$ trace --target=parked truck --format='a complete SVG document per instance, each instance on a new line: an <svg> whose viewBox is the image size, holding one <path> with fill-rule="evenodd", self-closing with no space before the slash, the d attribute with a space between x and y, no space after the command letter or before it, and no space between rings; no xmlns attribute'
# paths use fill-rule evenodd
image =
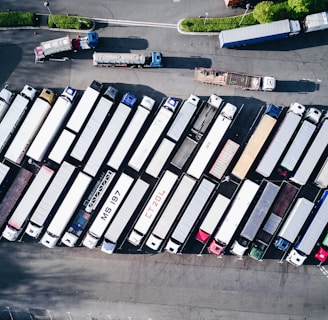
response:
<svg viewBox="0 0 328 320"><path fill-rule="evenodd" d="M279 190L279 186L276 185L270 182L267 182L264 189L261 194L244 227L242 230L238 239L234 241L230 249L230 253L242 258L248 248L250 244L254 239L268 212Z"/></svg>
<svg viewBox="0 0 328 320"><path fill-rule="evenodd" d="M213 93L209 98L205 106L201 110L200 114L196 118L193 124L191 129L184 140L174 156L171 162L173 165L180 169L182 169L188 160L198 144L217 113L223 103L223 99Z"/></svg>
<svg viewBox="0 0 328 320"><path fill-rule="evenodd" d="M328 156L324 164L316 177L314 181L314 184L318 187L323 189L327 188L328 184Z"/></svg>
<svg viewBox="0 0 328 320"><path fill-rule="evenodd" d="M286 251L289 247L295 240L304 224L306 220L310 214L315 204L305 198L299 198L293 207L288 217L282 226L277 236L274 246L279 250Z"/></svg>
<svg viewBox="0 0 328 320"><path fill-rule="evenodd" d="M244 45L259 43L271 40L274 40L286 38L290 36L298 35L301 31L301 27L299 21L295 20L290 20L287 19L263 24L258 24L250 26L221 31L219 34L219 40L220 48L231 48Z"/></svg>
<svg viewBox="0 0 328 320"><path fill-rule="evenodd" d="M186 208L185 208L179 221L169 239L164 249L170 253L178 253L182 246L186 240L192 229L197 220L205 208L216 185L208 179L204 178L197 187L197 188Z"/></svg>
<svg viewBox="0 0 328 320"><path fill-rule="evenodd" d="M34 88L30 87L32 86L25 85L21 92L16 96L1 122L0 123L0 152L3 152L8 143L13 135L20 124L32 101L33 102L37 92Z"/></svg>
<svg viewBox="0 0 328 320"><path fill-rule="evenodd" d="M291 144L288 149L283 159L279 165L284 169L282 170L293 171L310 140L316 128L316 125L319 121L321 116L321 112L315 108L311 108L306 111L304 118L304 121L302 122L301 126L297 131L297 133L293 139Z"/></svg>
<svg viewBox="0 0 328 320"><path fill-rule="evenodd" d="M232 175L236 177L241 180L245 178L250 169L258 155L273 129L281 112L281 108L274 105L270 104L267 109L265 113L261 119L254 132L248 141L245 148L240 156L238 161L232 171Z"/></svg>
<svg viewBox="0 0 328 320"><path fill-rule="evenodd" d="M219 115L216 119L214 123L202 143L188 169L187 173L197 179L199 179L209 162L214 153L224 136L231 124L235 113L237 109L237 107L229 103L227 103L223 108Z"/></svg>
<svg viewBox="0 0 328 320"><path fill-rule="evenodd" d="M296 102L297 103L292 103L286 115L281 124L276 132L274 137L256 169L258 173L265 177L269 177L279 160L287 146L298 126L302 118L302 116L305 110L305 107Z"/></svg>
<svg viewBox="0 0 328 320"><path fill-rule="evenodd" d="M45 60L55 56L56 54L71 51L77 51L89 49L94 49L97 45L99 41L98 35L95 31L91 31L87 33L87 35L82 37L78 36L72 39L68 34L67 36L39 43L41 44L34 49L35 59L35 63L42 62L42 64Z"/></svg>
<svg viewBox="0 0 328 320"><path fill-rule="evenodd" d="M155 100L147 96L143 96L143 97L133 117L114 150L107 164L107 165L116 170L118 170L127 154L131 148L146 120L150 114L155 104Z"/></svg>
<svg viewBox="0 0 328 320"><path fill-rule="evenodd" d="M45 246L49 248L54 248L61 236L66 226L72 217L78 206L92 179L91 177L87 175L80 171L79 173L73 182L65 197L60 204L59 208L56 212L40 242Z"/></svg>
<svg viewBox="0 0 328 320"><path fill-rule="evenodd" d="M110 192L108 197L100 210L97 215L96 218L91 225L83 241L83 245L88 248L91 249L95 248L106 229L113 218L121 203L124 199L130 188L134 180L133 178L126 174L122 173L119 178Z"/></svg>
<svg viewBox="0 0 328 320"><path fill-rule="evenodd" d="M314 253L314 258L320 262L320 265L325 262L328 258L328 233L327 233L324 238L320 244L320 245L315 254Z"/></svg>
<svg viewBox="0 0 328 320"><path fill-rule="evenodd" d="M303 21L303 29L305 33L307 33L315 31L324 30L328 29L328 11L324 12L323 12L307 15Z"/></svg>
<svg viewBox="0 0 328 320"><path fill-rule="evenodd" d="M88 120L85 126L73 148L70 154L71 156L79 161L83 161L87 153L99 130L112 108L117 98L118 94L118 90L113 87L109 87L106 91L100 98L91 116Z"/></svg>
<svg viewBox="0 0 328 320"><path fill-rule="evenodd" d="M133 246L138 246L149 230L156 217L159 213L165 201L169 195L174 185L178 178L177 175L170 171L166 171L161 178L150 196L147 201L133 228L133 229L128 238L128 240Z"/></svg>
<svg viewBox="0 0 328 320"><path fill-rule="evenodd" d="M89 113L93 107L97 100L103 87L103 84L95 80L87 87L78 103L75 108L66 125L66 127L76 133L79 133Z"/></svg>
<svg viewBox="0 0 328 320"><path fill-rule="evenodd" d="M227 208L229 204L231 199L230 199L226 197L221 194L218 194L215 199L214 202L205 217L205 218L199 228L199 230L195 237L198 241L204 244L206 243L215 230L218 224Z"/></svg>
<svg viewBox="0 0 328 320"><path fill-rule="evenodd" d="M71 164L67 162L63 162L50 184L42 198L36 208L33 212L26 229L26 234L34 238L38 238L42 231L45 224L47 220L50 216L51 212L59 198L66 188L76 168L76 167Z"/></svg>
<svg viewBox="0 0 328 320"><path fill-rule="evenodd" d="M296 243L295 247L291 250L286 259L290 263L296 266L301 266L312 251L320 236L324 230L328 222L328 190L325 190L319 202L316 206L316 212L314 217L306 231L301 237L301 239Z"/></svg>
<svg viewBox="0 0 328 320"><path fill-rule="evenodd" d="M6 227L2 234L3 237L10 241L15 241L18 237L23 229L26 221L31 213L33 208L37 203L42 194L46 188L48 184L54 173L54 171L46 166L42 166L18 204L10 218Z"/></svg>
<svg viewBox="0 0 328 320"><path fill-rule="evenodd" d="M293 176L289 179L299 185L305 185L310 177L313 171L325 150L328 144L328 138L327 140L328 130L328 113L326 113L324 118L319 128L313 141L310 146L309 146L305 155Z"/></svg>
<svg viewBox="0 0 328 320"><path fill-rule="evenodd" d="M17 203L24 193L27 188L28 184L33 176L32 172L24 168L20 168L18 173L12 182L10 186L2 200L0 204L0 229L6 221L8 217L11 213Z"/></svg>
<svg viewBox="0 0 328 320"><path fill-rule="evenodd" d="M194 80L204 83L217 85L222 86L228 86L235 87L239 88L243 90L258 91L274 91L276 87L276 81L274 77L268 76L261 77L263 76L250 75L238 72L231 72L225 71L209 68L195 68L194 75Z"/></svg>
<svg viewBox="0 0 328 320"><path fill-rule="evenodd" d="M56 137L59 130L62 126L68 115L72 107L75 96L77 91L73 88L68 86L64 89L63 93L59 96L41 127L34 139L26 154L29 157L38 162L43 161L48 150L51 145Z"/></svg>
<svg viewBox="0 0 328 320"><path fill-rule="evenodd" d="M155 145L163 133L167 126L179 102L176 99L169 97L160 108L145 134L142 139L137 148L128 162L128 166L135 170L139 172L144 164Z"/></svg>
<svg viewBox="0 0 328 320"><path fill-rule="evenodd" d="M14 95L14 93L7 89L7 86L5 86L0 92L0 121L2 120L10 105L13 99Z"/></svg>
<svg viewBox="0 0 328 320"><path fill-rule="evenodd" d="M100 167L104 161L107 155L110 151L121 131L128 118L129 115L137 100L135 96L130 93L126 93L123 97L117 108L111 118L98 141L96 146L93 150L92 153L84 167L83 171L94 177L97 173Z"/></svg>
<svg viewBox="0 0 328 320"><path fill-rule="evenodd" d="M136 53L123 53L101 52L95 52L93 55L93 65L96 66L119 67L127 67L150 68L159 68L163 67L162 54L159 52L151 52L148 56L144 54Z"/></svg>
<svg viewBox="0 0 328 320"><path fill-rule="evenodd" d="M36 99L19 129L10 145L5 154L5 158L15 163L19 164L22 162L25 155L27 151L38 131L42 125L52 106L55 101L55 93L48 89L43 89L41 93L37 99Z"/></svg>
<svg viewBox="0 0 328 320"><path fill-rule="evenodd" d="M109 254L113 253L117 245L118 240L130 219L140 204L150 186L149 184L141 179L138 179L127 196L121 207L104 235L104 239L101 246L101 251Z"/></svg>
<svg viewBox="0 0 328 320"><path fill-rule="evenodd" d="M219 256L224 254L224 251L230 242L240 223L253 200L259 188L259 185L250 180L245 180L236 195L229 210L226 215L215 236L214 235L214 239L208 248L208 252Z"/></svg>
<svg viewBox="0 0 328 320"><path fill-rule="evenodd" d="M183 175L178 185L169 201L166 206L159 220L158 220L147 241L146 244L151 250L159 251L160 248L173 225L174 222L177 218L179 213L182 209L191 193L197 181L187 175Z"/></svg>
<svg viewBox="0 0 328 320"><path fill-rule="evenodd" d="M69 228L62 237L61 242L69 247L74 247L82 234L91 218L96 210L99 203L104 195L115 175L115 173L109 170L103 174L93 190L92 191L90 197L87 199L85 208L79 210L78 214L75 217Z"/></svg>
<svg viewBox="0 0 328 320"><path fill-rule="evenodd" d="M277 231L285 217L292 203L294 198L298 191L297 187L289 183L284 183L283 187L281 187L280 192L275 201L271 210L270 208L270 214L267 218L263 226L260 230L256 236L255 240L252 244L250 251L249 256L256 260L261 260L265 254L267 249L271 243Z"/></svg>

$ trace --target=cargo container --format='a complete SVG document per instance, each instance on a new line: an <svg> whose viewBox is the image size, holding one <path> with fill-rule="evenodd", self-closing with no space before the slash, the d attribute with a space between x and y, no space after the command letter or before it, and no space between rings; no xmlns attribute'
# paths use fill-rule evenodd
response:
<svg viewBox="0 0 328 320"><path fill-rule="evenodd" d="M197 188L185 210L184 210L180 219L169 239L164 249L170 253L178 253L178 252L190 233L194 225L204 209L216 185L212 182L204 178L200 183Z"/></svg>
<svg viewBox="0 0 328 320"><path fill-rule="evenodd" d="M127 196L121 207L104 235L104 239L100 250L108 254L112 254L117 246L117 242L122 233L130 219L144 197L146 192L149 188L149 184L142 180L138 179Z"/></svg>
<svg viewBox="0 0 328 320"><path fill-rule="evenodd" d="M93 150L91 155L88 160L83 169L83 171L94 177L103 163L106 157L120 133L123 127L127 120L130 113L136 102L137 98L133 95L127 92L123 97L117 108L111 118L98 141L96 146Z"/></svg>
<svg viewBox="0 0 328 320"><path fill-rule="evenodd" d="M265 113L261 119L254 132L248 141L245 148L240 156L238 161L232 171L232 175L236 177L241 180L245 178L250 169L258 155L273 129L276 123L281 111L281 109L270 103Z"/></svg>
<svg viewBox="0 0 328 320"><path fill-rule="evenodd" d="M328 190L325 190L319 202L316 206L316 212L314 217L309 226L298 242L296 243L295 247L291 250L286 259L287 261L295 266L301 266L305 261L312 251L320 236L324 230L328 222Z"/></svg>
<svg viewBox="0 0 328 320"><path fill-rule="evenodd" d="M48 159L58 164L61 164L67 154L73 143L76 137L76 134L72 133L72 132L65 129L64 129L58 138L55 144L51 150L48 156Z"/></svg>
<svg viewBox="0 0 328 320"><path fill-rule="evenodd" d="M53 248L57 243L63 232L66 226L72 217L77 208L81 201L83 196L87 189L92 179L92 178L82 172L80 172L73 182L65 197L56 212L40 242L45 246L49 248Z"/></svg>
<svg viewBox="0 0 328 320"><path fill-rule="evenodd" d="M238 256L238 257L242 258L248 248L250 243L254 240L256 235L266 216L279 191L279 186L276 185L270 182L267 182L266 185L248 219L245 225L240 234L239 239L234 241L230 249L231 253Z"/></svg>
<svg viewBox="0 0 328 320"><path fill-rule="evenodd" d="M249 256L256 260L261 260L265 254L267 249L271 243L277 231L285 217L289 209L292 204L294 198L298 191L297 187L289 183L285 183L280 189L279 195L276 198L272 209L270 209L270 214L267 218L263 226L256 236L255 240L252 244L250 251Z"/></svg>
<svg viewBox="0 0 328 320"><path fill-rule="evenodd" d="M317 176L314 181L314 184L318 187L323 189L327 188L328 184L328 157L325 162Z"/></svg>
<svg viewBox="0 0 328 320"><path fill-rule="evenodd" d="M86 125L80 135L70 155L74 158L80 161L84 160L86 155L100 128L104 122L116 100L118 94L118 90L112 87L109 87L100 99Z"/></svg>
<svg viewBox="0 0 328 320"><path fill-rule="evenodd" d="M147 96L143 96L142 100L137 109L133 117L128 126L124 132L108 162L107 161L107 165L116 170L118 170L127 154L132 146L136 138L153 108L155 104L155 100Z"/></svg>
<svg viewBox="0 0 328 320"><path fill-rule="evenodd" d="M19 164L22 162L25 155L29 147L37 133L42 125L50 110L55 100L55 93L48 89L43 89L40 95L36 100L32 106L14 138L5 154L5 158L15 163Z"/></svg>
<svg viewBox="0 0 328 320"><path fill-rule="evenodd" d="M33 173L23 168L20 168L18 173L12 182L10 186L0 204L0 229L7 220L8 217L21 197L23 196L26 189L29 183L33 176Z"/></svg>
<svg viewBox="0 0 328 320"><path fill-rule="evenodd" d="M179 212L181 211L192 191L192 190L196 183L196 180L192 178L185 174L180 181L172 196L166 206L160 218L156 224L153 230L146 243L146 244L150 249L158 251L160 247L164 241L169 232L178 216Z"/></svg>
<svg viewBox="0 0 328 320"><path fill-rule="evenodd" d="M239 28L224 30L219 33L219 40L220 48L231 48L244 45L259 43L271 40L281 39L296 35L300 33L301 29L299 21L295 20L290 20L286 19L284 20L276 21L268 23L260 24Z"/></svg>
<svg viewBox="0 0 328 320"><path fill-rule="evenodd" d="M42 166L30 185L11 216L5 229L2 234L3 237L10 241L14 241L17 239L24 227L25 223L29 216L33 208L38 202L39 199L46 188L48 184L54 173L54 171L46 166Z"/></svg>
<svg viewBox="0 0 328 320"><path fill-rule="evenodd" d="M66 126L69 129L76 133L78 133L82 127L89 113L90 112L99 96L103 86L103 84L94 80L89 87L87 87L78 103L75 108L73 113L70 117Z"/></svg>
<svg viewBox="0 0 328 320"><path fill-rule="evenodd" d="M231 124L235 113L237 109L233 104L227 103L223 108L213 125L206 136L196 154L187 171L188 174L198 179L199 179L208 164L216 149L220 143Z"/></svg>
<svg viewBox="0 0 328 320"><path fill-rule="evenodd" d="M256 169L258 173L265 177L269 177L279 160L287 146L300 122L303 114L306 108L298 103L292 103L286 115L281 124L276 132L274 137Z"/></svg>
<svg viewBox="0 0 328 320"><path fill-rule="evenodd" d="M325 150L328 144L328 138L327 140L328 132L328 112L324 118L318 131L312 143L307 149L307 151L305 155L293 176L289 179L297 184L302 185L306 184L309 178Z"/></svg>
<svg viewBox="0 0 328 320"><path fill-rule="evenodd" d="M50 184L46 191L35 210L34 210L26 229L26 234L34 238L38 238L42 231L43 227L53 208L62 193L67 185L76 167L67 162L63 162Z"/></svg>
<svg viewBox="0 0 328 320"><path fill-rule="evenodd" d="M58 98L52 108L37 134L28 150L26 155L36 161L40 162L44 160L45 156L56 137L60 129L63 125L66 118L72 107L75 96L77 91L75 89L68 86Z"/></svg>
<svg viewBox="0 0 328 320"><path fill-rule="evenodd" d="M6 146L13 135L16 131L28 109L30 105L34 100L36 93L35 89L27 85L25 85L22 91L16 96L11 105L11 106L6 113L0 124L0 152L3 152Z"/></svg>
<svg viewBox="0 0 328 320"><path fill-rule="evenodd" d="M240 223L253 200L259 188L259 185L249 180L245 180L239 190L233 201L231 206L218 230L215 235L214 239L208 248L208 252L219 256L224 254L224 251L230 242Z"/></svg>
<svg viewBox="0 0 328 320"><path fill-rule="evenodd" d="M205 244L216 228L230 202L230 199L226 197L221 194L218 194L201 225L198 232L195 237L196 239L197 240L204 244Z"/></svg>
<svg viewBox="0 0 328 320"><path fill-rule="evenodd" d="M128 166L135 170L139 172L144 164L155 145L163 133L167 126L177 106L178 102L176 99L169 97L165 102L160 108L152 122L149 127L131 158L128 163Z"/></svg>
<svg viewBox="0 0 328 320"><path fill-rule="evenodd" d="M309 215L314 207L314 203L313 203L305 198L299 198L296 203L293 207L288 217L282 226L277 236L276 240L274 244L277 249L284 251L286 251L289 247L295 240Z"/></svg>
<svg viewBox="0 0 328 320"><path fill-rule="evenodd" d="M133 228L133 229L128 238L128 240L133 246L138 246L149 230L156 217L159 213L165 201L169 195L174 185L178 178L178 176L170 171L166 171L161 178L146 203Z"/></svg>
<svg viewBox="0 0 328 320"><path fill-rule="evenodd" d="M209 98L206 104L202 109L200 113L196 118L193 124L191 129L175 154L171 162L173 165L180 169L182 169L190 157L193 151L201 140L204 134L214 118L217 112L223 103L223 99L213 93Z"/></svg>
<svg viewBox="0 0 328 320"><path fill-rule="evenodd" d="M100 210L97 215L96 218L91 225L83 241L83 245L91 249L95 247L105 231L111 221L115 215L121 203L124 199L130 188L134 180L133 178L126 174L122 173L119 178L110 192L108 197Z"/></svg>
<svg viewBox="0 0 328 320"><path fill-rule="evenodd" d="M2 120L10 105L13 99L14 95L11 91L7 89L7 86L5 86L0 92L0 121Z"/></svg>
<svg viewBox="0 0 328 320"><path fill-rule="evenodd" d="M86 228L91 218L96 211L99 203L104 195L115 175L115 173L109 170L101 176L98 182L91 192L91 194L85 202L86 204L85 208L79 210L73 221L68 229L62 237L61 242L69 247L74 247L79 239L83 232Z"/></svg>
<svg viewBox="0 0 328 320"><path fill-rule="evenodd" d="M284 157L280 164L283 169L289 171L293 171L310 140L316 128L316 124L320 121L321 112L315 108L311 108L306 111L305 118L292 141L291 145L288 148L287 152Z"/></svg>

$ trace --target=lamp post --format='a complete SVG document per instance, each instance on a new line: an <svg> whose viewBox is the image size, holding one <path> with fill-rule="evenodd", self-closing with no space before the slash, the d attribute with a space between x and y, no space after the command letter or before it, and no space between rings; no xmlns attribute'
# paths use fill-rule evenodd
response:
<svg viewBox="0 0 328 320"><path fill-rule="evenodd" d="M208 16L208 15L207 11L205 14L204 25L206 24Z"/></svg>
<svg viewBox="0 0 328 320"><path fill-rule="evenodd" d="M244 18L248 11L251 7L251 6L248 2L246 5L246 9L244 13L240 22L239 21L239 26L240 26Z"/></svg>
<svg viewBox="0 0 328 320"><path fill-rule="evenodd" d="M50 10L50 6L49 8L50 5L49 2L45 1L44 4L44 8L45 6L48 10L49 14L49 18L53 19L52 18L52 14Z"/></svg>

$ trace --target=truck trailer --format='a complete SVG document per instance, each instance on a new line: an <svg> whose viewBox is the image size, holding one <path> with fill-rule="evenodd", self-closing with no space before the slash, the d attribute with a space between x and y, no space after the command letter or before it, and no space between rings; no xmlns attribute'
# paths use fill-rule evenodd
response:
<svg viewBox="0 0 328 320"><path fill-rule="evenodd" d="M216 185L216 184L205 178L204 177L198 186L186 208L185 208L180 219L168 241L164 249L170 253L178 253L178 252L190 233L194 225L204 209Z"/></svg>
<svg viewBox="0 0 328 320"><path fill-rule="evenodd" d="M319 128L313 141L307 150L305 155L293 176L289 179L299 185L305 185L310 177L313 171L325 150L327 148L328 142L327 135L328 137L328 114L327 112Z"/></svg>
<svg viewBox="0 0 328 320"><path fill-rule="evenodd" d="M234 241L230 249L230 253L242 258L248 248L250 244L254 239L268 212L279 190L279 186L276 185L270 182L267 182L265 187L261 194L244 227L242 230L238 239Z"/></svg>
<svg viewBox="0 0 328 320"><path fill-rule="evenodd" d="M43 161L45 156L53 142L56 137L59 130L62 126L68 115L72 107L75 96L77 91L73 88L68 86L64 89L63 93L59 96L52 108L34 139L26 154L30 158L38 162Z"/></svg>
<svg viewBox="0 0 328 320"><path fill-rule="evenodd" d="M265 177L269 177L274 169L292 137L298 126L301 120L303 114L306 108L298 103L292 103L286 115L281 124L275 133L274 137L262 158L256 169L258 173Z"/></svg>
<svg viewBox="0 0 328 320"><path fill-rule="evenodd" d="M91 249L95 248L98 242L102 236L109 224L113 218L121 203L124 199L130 188L134 180L133 178L126 174L122 173L112 189L109 194L106 200L89 229L83 241L83 245L88 248Z"/></svg>
<svg viewBox="0 0 328 320"><path fill-rule="evenodd" d="M42 62L42 63L47 59L51 58L56 54L71 51L77 51L96 48L99 40L97 33L93 31L89 31L85 37L78 36L72 39L67 34L67 36L46 41L40 43L40 46L34 48L35 59L35 63Z"/></svg>
<svg viewBox="0 0 328 320"><path fill-rule="evenodd" d="M68 183L76 168L76 167L71 164L67 162L63 162L50 184L46 191L35 210L33 212L26 229L26 234L34 238L38 238L42 231L44 225L49 217L52 210L54 206L65 189Z"/></svg>
<svg viewBox="0 0 328 320"><path fill-rule="evenodd" d="M41 93L37 99L36 99L19 129L5 154L5 158L15 163L20 164L22 161L29 147L37 133L42 125L52 106L55 101L55 93L48 89L43 89Z"/></svg>
<svg viewBox="0 0 328 320"><path fill-rule="evenodd" d="M231 72L219 70L211 68L195 68L194 75L194 80L204 83L222 86L229 86L239 88L243 90L258 91L274 91L276 87L276 78L269 76L263 76L250 75L238 72Z"/></svg>
<svg viewBox="0 0 328 320"><path fill-rule="evenodd" d="M228 30L224 30L219 33L219 40L220 48L231 48L239 46L252 44L259 43L271 40L274 40L286 38L290 36L298 35L301 31L301 27L299 21L295 20L290 20L287 19L268 23L254 25L245 27L232 29Z"/></svg>
<svg viewBox="0 0 328 320"><path fill-rule="evenodd" d="M118 170L122 163L125 157L131 148L146 120L150 114L155 104L155 100L144 95L133 117L114 150L107 164L110 167L116 170Z"/></svg>
<svg viewBox="0 0 328 320"><path fill-rule="evenodd" d="M298 241L293 249L291 250L286 259L287 261L295 266L302 266L307 257L312 251L320 236L324 230L328 222L328 190L325 190L319 202L316 206L316 212L314 217L306 231L301 237L300 241Z"/></svg>
<svg viewBox="0 0 328 320"><path fill-rule="evenodd" d="M222 98L214 94L212 94L207 101L206 105L202 108L200 113L194 121L191 129L184 140L174 156L171 162L173 165L180 169L182 169L190 157L193 151L196 147L203 137L209 126L217 113L223 102Z"/></svg>
<svg viewBox="0 0 328 320"><path fill-rule="evenodd" d="M305 33L307 33L315 31L324 30L328 29L328 11L324 12L323 12L307 15L303 21L303 29Z"/></svg>
<svg viewBox="0 0 328 320"><path fill-rule="evenodd" d="M268 138L274 127L281 112L281 108L274 105L270 104L267 109L265 113L261 119L254 132L248 141L245 148L242 153L240 157L232 171L232 175L236 177L241 180L245 178L248 172L256 159L264 144Z"/></svg>
<svg viewBox="0 0 328 320"><path fill-rule="evenodd" d="M235 113L237 109L237 107L229 103L227 103L223 108L203 141L188 169L187 173L197 179L199 179L208 164L216 149L220 143L231 124Z"/></svg>
<svg viewBox="0 0 328 320"><path fill-rule="evenodd" d="M64 159L72 145L76 137L76 134L64 129L56 141L48 156L48 159L60 165Z"/></svg>
<svg viewBox="0 0 328 320"><path fill-rule="evenodd" d="M68 229L62 237L61 242L69 247L74 247L85 229L86 229L88 223L95 212L99 203L104 195L115 175L115 173L109 170L103 174L98 182L91 192L90 196L88 198L84 203L86 202L85 208L79 210L73 221Z"/></svg>
<svg viewBox="0 0 328 320"><path fill-rule="evenodd" d="M214 239L208 248L208 252L219 256L224 254L224 250L228 245L232 238L245 214L253 200L259 188L259 185L250 180L245 180L239 190L233 201L231 206L218 230L215 234Z"/></svg>
<svg viewBox="0 0 328 320"><path fill-rule="evenodd" d="M160 247L164 241L170 230L179 213L182 209L186 202L192 190L196 183L196 180L192 178L187 175L183 175L178 185L169 201L166 206L160 218L157 222L153 230L146 243L146 246L153 250L158 251Z"/></svg>
<svg viewBox="0 0 328 320"><path fill-rule="evenodd" d="M163 67L162 54L159 52L151 52L148 56L144 54L136 53L123 53L101 52L95 52L93 55L93 66L120 67L127 67L150 68L159 68Z"/></svg>
<svg viewBox="0 0 328 320"><path fill-rule="evenodd" d="M54 173L54 171L46 166L42 166L30 185L11 216L5 229L2 234L3 237L10 241L15 241L18 237L23 229L26 221L32 211L33 207L37 204L39 199L46 188L48 184Z"/></svg>
<svg viewBox="0 0 328 320"><path fill-rule="evenodd" d="M2 120L10 105L14 97L14 93L7 89L7 86L5 86L0 92L0 121Z"/></svg>
<svg viewBox="0 0 328 320"><path fill-rule="evenodd" d="M8 110L0 123L0 152L3 152L8 143L13 135L20 124L30 105L32 101L33 102L37 92L34 88L30 87L32 86L25 85L21 92L16 96L12 103L10 108Z"/></svg>
<svg viewBox="0 0 328 320"><path fill-rule="evenodd" d="M306 220L310 214L315 204L305 198L299 198L293 207L288 217L282 226L277 236L274 246L279 250L286 251L289 247L295 240L304 224Z"/></svg>
<svg viewBox="0 0 328 320"><path fill-rule="evenodd" d="M146 182L141 179L138 179L127 196L121 207L104 235L104 239L101 246L101 251L108 254L112 254L117 246L117 242L122 233L133 214L148 190L150 185Z"/></svg>
<svg viewBox="0 0 328 320"><path fill-rule="evenodd" d="M91 177L87 175L80 171L79 173L73 182L65 197L61 203L54 217L51 221L47 229L40 242L45 246L49 248L54 248L61 236L65 228L69 221L72 217L78 206L92 179Z"/></svg>
<svg viewBox="0 0 328 320"><path fill-rule="evenodd" d="M327 188L328 184L328 157L325 162L320 171L316 177L314 181L314 184L318 187L322 189L323 189Z"/></svg>
<svg viewBox="0 0 328 320"><path fill-rule="evenodd" d="M129 115L137 100L135 96L130 93L126 93L122 99L103 132L95 147L92 152L92 153L84 167L83 171L94 177L97 173L100 167L104 161L107 155L110 151L121 131L128 118Z"/></svg>
<svg viewBox="0 0 328 320"><path fill-rule="evenodd" d="M79 161L83 161L86 155L100 128L104 122L115 102L117 98L118 94L118 90L113 87L109 87L100 99L95 108L91 116L88 120L86 125L81 133L70 154L71 156Z"/></svg>
<svg viewBox="0 0 328 320"><path fill-rule="evenodd" d="M294 198L298 191L297 187L289 183L284 183L283 187L280 188L280 192L275 201L269 215L266 220L264 226L260 230L256 236L255 240L252 244L249 254L249 256L256 260L261 260L265 254L267 249L271 243L277 231L285 217L292 203Z"/></svg>
<svg viewBox="0 0 328 320"><path fill-rule="evenodd" d="M147 200L146 204L143 209L137 220L136 224L134 225L133 229L128 238L128 240L132 245L137 246L139 245L151 226L163 205L165 201L169 195L174 185L178 178L178 176L170 171L166 171L161 178L155 188L151 195Z"/></svg>

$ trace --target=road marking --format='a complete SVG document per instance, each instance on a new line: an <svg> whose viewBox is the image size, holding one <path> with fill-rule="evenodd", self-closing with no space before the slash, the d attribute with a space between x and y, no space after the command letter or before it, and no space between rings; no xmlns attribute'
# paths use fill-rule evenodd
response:
<svg viewBox="0 0 328 320"><path fill-rule="evenodd" d="M97 22L106 22L110 24L120 25L139 26L166 28L172 28L176 29L177 28L177 24L162 23L150 22L134 21L124 20L104 19L93 19Z"/></svg>

